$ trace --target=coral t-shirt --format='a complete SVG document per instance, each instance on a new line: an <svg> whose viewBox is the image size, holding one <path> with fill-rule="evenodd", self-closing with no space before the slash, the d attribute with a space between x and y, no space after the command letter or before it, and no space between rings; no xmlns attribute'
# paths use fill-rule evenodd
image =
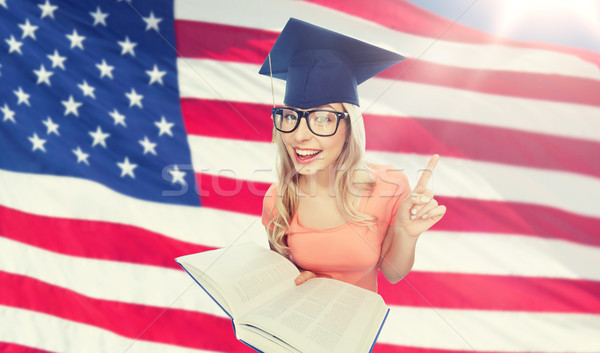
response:
<svg viewBox="0 0 600 353"><path fill-rule="evenodd" d="M339 227L328 229L310 229L300 224L296 212L287 231L287 244L290 249L291 259L301 268L314 272L320 276L329 277L359 286L377 293L377 280L378 264L380 259L382 244L389 226L393 225L400 202L410 191L406 175L390 166L370 165L374 169L375 183L372 191L365 191L361 198L358 210L362 213L376 217L376 223L370 227L347 222ZM277 194L277 185L275 182L267 191L263 203L262 223L266 227L277 212L274 206Z"/></svg>

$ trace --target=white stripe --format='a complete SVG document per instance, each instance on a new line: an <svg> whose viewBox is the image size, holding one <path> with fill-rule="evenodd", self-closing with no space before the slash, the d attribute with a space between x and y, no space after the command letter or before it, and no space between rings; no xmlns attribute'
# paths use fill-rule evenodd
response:
<svg viewBox="0 0 600 353"><path fill-rule="evenodd" d="M0 170L0 185L11 186L0 188L0 204L12 208L29 213L55 217L109 222L136 226L183 241L207 246L222 247L240 240L259 242L266 242L264 227L256 217L242 214L201 207L170 205L141 200L126 196L95 182L78 178L22 173Z"/></svg>
<svg viewBox="0 0 600 353"><path fill-rule="evenodd" d="M596 141L600 141L600 108L584 105L487 94L440 86L377 78L373 78L358 87L361 108L372 114L435 119L520 130ZM272 94L269 78L258 74L258 65L199 59L178 59L178 76L181 97L245 102L272 105ZM284 96L285 86L282 80L274 80L276 104L281 104Z"/></svg>
<svg viewBox="0 0 600 353"><path fill-rule="evenodd" d="M482 352L486 351L507 352L600 352L600 341L597 336L600 329L600 315L487 311L402 307L392 307L378 341L383 343L440 349L461 350Z"/></svg>
<svg viewBox="0 0 600 353"><path fill-rule="evenodd" d="M467 349L507 351L593 351L598 348L598 340L592 340L600 326L600 315L560 314L419 308L394 307L378 341L393 344L452 349ZM0 238L0 246L5 254L0 259L0 267L3 271L30 276L55 285L62 286L91 297L163 307L184 309L209 313L224 317L224 313L210 300L184 272L123 263L72 257L58 254ZM55 332L47 326L40 335L25 332L41 332L22 322L36 322L39 314L8 308L1 314L0 329L0 340L38 346L57 351L80 351L79 347L65 348L66 344L84 344L74 340L68 335L87 329L72 337L91 337L85 342L94 342L101 337L110 345L128 345L129 340L114 342L111 333L85 325L78 326L60 319L50 326L60 328ZM549 336L559 341L548 341Z"/></svg>
<svg viewBox="0 0 600 353"><path fill-rule="evenodd" d="M468 233L435 231L429 231L420 237L415 259L413 270L445 273L450 272L468 274L537 277L569 279L580 279L600 281L600 247L588 246L557 239L547 239L523 235L505 234Z"/></svg>
<svg viewBox="0 0 600 353"><path fill-rule="evenodd" d="M474 69L497 70L561 75L600 80L600 70L596 66L581 59L576 56L548 50L498 45L484 45L445 41L443 36L439 39L414 35L393 30L371 22L324 7L300 1L259 0L254 1L232 0L227 4L232 11L224 11L222 5L212 1L180 0L175 3L175 17L179 19L224 24L234 26L274 31L281 31L291 16L385 48L406 56L445 65Z"/></svg>
<svg viewBox="0 0 600 353"><path fill-rule="evenodd" d="M210 351L198 350L173 345L126 338L104 329L63 319L53 316L37 312L10 307L0 305L0 342L8 342L52 352L73 353L85 352L90 353L123 352L132 353L161 353L165 352L182 353L197 353Z"/></svg>
<svg viewBox="0 0 600 353"><path fill-rule="evenodd" d="M563 210L596 217L600 217L600 209L594 206L596 201L589 195L600 195L600 179L578 174L513 166L494 163L482 162L442 156L435 172L435 176L430 183L430 187L438 195L480 200L511 201L553 207ZM207 174L220 174L222 170L227 170L227 176L250 181L272 182L277 180L273 171L275 148L271 143L243 141L197 136L188 137L192 154L192 162L195 167L201 166ZM405 171L413 187L418 179L419 171L425 167L430 156L367 151L367 161L380 164L390 164ZM566 186L578 185L564 192ZM218 149L219 154L212 153Z"/></svg>

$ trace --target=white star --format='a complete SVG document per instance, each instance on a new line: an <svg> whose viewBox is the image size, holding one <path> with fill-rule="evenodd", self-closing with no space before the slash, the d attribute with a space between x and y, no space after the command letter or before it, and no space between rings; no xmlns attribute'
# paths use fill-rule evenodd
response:
<svg viewBox="0 0 600 353"><path fill-rule="evenodd" d="M24 92L20 86L18 90L19 91L12 91L17 95L18 99L18 103L16 104L21 105L19 104L24 103L28 106L30 106L29 99L30 95Z"/></svg>
<svg viewBox="0 0 600 353"><path fill-rule="evenodd" d="M15 112L11 110L7 104L6 102L2 108L0 108L4 115L3 121L11 120L13 123L16 123L16 121L14 118Z"/></svg>
<svg viewBox="0 0 600 353"><path fill-rule="evenodd" d="M96 66L100 71L100 78L107 76L113 80L112 71L114 68L114 66L107 65L106 61L103 59L101 64L96 64Z"/></svg>
<svg viewBox="0 0 600 353"><path fill-rule="evenodd" d="M146 31L153 29L157 31L158 33L159 29L158 25L162 20L162 18L158 18L154 17L154 15L152 11L151 10L149 17L142 17L143 21L146 22Z"/></svg>
<svg viewBox="0 0 600 353"><path fill-rule="evenodd" d="M166 133L167 134L172 137L173 135L171 131L171 129L174 125L174 123L168 123L163 115L160 122L156 122L154 123L159 129L159 136L161 136Z"/></svg>
<svg viewBox="0 0 600 353"><path fill-rule="evenodd" d="M133 107L135 105L143 109L141 101L143 99L143 95L138 95L133 87L130 93L125 93L125 94L130 101L130 103L129 107Z"/></svg>
<svg viewBox="0 0 600 353"><path fill-rule="evenodd" d="M157 154L155 150L157 144L150 141L146 135L144 138L144 140L139 140L138 142L143 146L144 150L144 156L146 153L150 153L154 155L158 155Z"/></svg>
<svg viewBox="0 0 600 353"><path fill-rule="evenodd" d="M65 107L65 111L64 116L66 116L69 114L74 114L77 118L78 116L78 110L77 110L82 104L83 103L74 101L73 97L71 94L68 101L61 101L61 102Z"/></svg>
<svg viewBox="0 0 600 353"><path fill-rule="evenodd" d="M106 140L110 135L109 133L105 133L101 130L100 126L98 126L96 131L95 132L91 131L90 130L89 135L91 135L93 139L92 146L93 147L99 144L106 148Z"/></svg>
<svg viewBox="0 0 600 353"><path fill-rule="evenodd" d="M185 186L186 182L184 179L185 174L186 176L186 172L180 171L177 165L175 165L173 169L174 170L169 170L168 173L173 177L172 184L176 183L176 182L181 184Z"/></svg>
<svg viewBox="0 0 600 353"><path fill-rule="evenodd" d="M150 80L149 85L154 84L152 83L157 82L161 84L159 85L163 85L162 77L166 74L166 71L159 71L156 64L155 64L152 71L149 70L145 71L150 77Z"/></svg>
<svg viewBox="0 0 600 353"><path fill-rule="evenodd" d="M134 169L139 165L130 163L130 162L127 156L124 161L125 162L117 162L117 164L121 170L121 177L123 177L127 175L134 179L135 179L134 170Z"/></svg>
<svg viewBox="0 0 600 353"><path fill-rule="evenodd" d="M94 99L96 98L94 93L95 89L94 87L88 85L85 79L82 84L78 84L77 86L83 91L84 96L89 96L93 98Z"/></svg>
<svg viewBox="0 0 600 353"><path fill-rule="evenodd" d="M51 71L46 71L46 70L43 64L42 64L40 68L40 70L33 70L36 76L38 77L37 84L45 83L49 86L51 85L50 82L49 78L55 73Z"/></svg>
<svg viewBox="0 0 600 353"><path fill-rule="evenodd" d="M125 41L118 41L118 43L122 48L121 56L122 55L126 55L124 54L128 53L135 57L134 48L138 44L129 40L128 36L126 36Z"/></svg>
<svg viewBox="0 0 600 353"><path fill-rule="evenodd" d="M5 8L7 9L8 8L6 4L6 0L0 0L0 5L1 5Z"/></svg>
<svg viewBox="0 0 600 353"><path fill-rule="evenodd" d="M34 133L32 137L28 137L29 140L33 145L32 151L36 151L38 149L43 150L41 151L46 152L44 145L47 141L43 139L40 139L37 135L37 133Z"/></svg>
<svg viewBox="0 0 600 353"><path fill-rule="evenodd" d="M78 145L77 149L73 149L72 151L77 157L77 162L78 164L82 162L86 164L87 165L89 165L89 163L87 159L89 156L89 154L83 152L79 146Z"/></svg>
<svg viewBox="0 0 600 353"><path fill-rule="evenodd" d="M9 54L15 52L15 51L22 55L21 47L23 44L23 43L16 40L13 35L11 35L10 39L5 39L5 41L9 46Z"/></svg>
<svg viewBox="0 0 600 353"><path fill-rule="evenodd" d="M109 14L107 13L102 13L100 8L98 5L96 12L90 12L90 15L94 18L94 22L93 26L95 26L99 24L101 24L106 27L106 21L105 21Z"/></svg>
<svg viewBox="0 0 600 353"><path fill-rule="evenodd" d="M119 124L125 127L126 127L125 120L126 117L118 112L116 108L113 111L108 114L114 119L114 124L115 126Z"/></svg>
<svg viewBox="0 0 600 353"><path fill-rule="evenodd" d="M75 47L77 47L84 51L83 45L83 41L86 37L78 35L76 29L74 29L72 34L67 34L66 37L70 40L71 44L70 48L72 49Z"/></svg>
<svg viewBox="0 0 600 353"><path fill-rule="evenodd" d="M51 118L48 115L47 120L41 122L47 127L47 135L49 135L52 133L56 134L58 136L60 135L58 131L59 125L54 123Z"/></svg>
<svg viewBox="0 0 600 353"><path fill-rule="evenodd" d="M64 61L68 58L59 55L58 51L55 49L54 53L51 55L47 55L47 56L52 62L52 68L59 67L64 70L65 70L64 63L63 65Z"/></svg>
<svg viewBox="0 0 600 353"><path fill-rule="evenodd" d="M21 24L17 25L23 30L22 39L23 39L27 37L30 37L36 40L35 33L35 31L40 27L36 26L32 26L28 19L27 18L25 24Z"/></svg>
<svg viewBox="0 0 600 353"><path fill-rule="evenodd" d="M54 11L58 9L58 6L55 6L49 3L49 0L46 0L45 4L41 5L38 5L38 6L42 11L41 17L42 19L48 16L54 19Z"/></svg>

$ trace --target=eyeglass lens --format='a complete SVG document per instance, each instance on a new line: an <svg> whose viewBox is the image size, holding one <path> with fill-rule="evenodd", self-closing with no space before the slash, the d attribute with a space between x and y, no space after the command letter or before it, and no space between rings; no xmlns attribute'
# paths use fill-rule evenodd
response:
<svg viewBox="0 0 600 353"><path fill-rule="evenodd" d="M324 111L316 111L309 113L307 119L309 128L313 133L320 135L331 135L335 132L337 124L337 117L335 113ZM277 129L283 132L290 132L295 129L299 122L299 117L296 111L289 109L277 109L274 115L274 119Z"/></svg>

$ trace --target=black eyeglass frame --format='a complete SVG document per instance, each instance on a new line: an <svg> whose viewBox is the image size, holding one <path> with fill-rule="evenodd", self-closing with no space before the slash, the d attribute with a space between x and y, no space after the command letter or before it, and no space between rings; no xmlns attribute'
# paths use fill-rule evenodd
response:
<svg viewBox="0 0 600 353"><path fill-rule="evenodd" d="M327 137L335 135L338 129L341 119L345 119L349 118L349 114L346 112L339 112L337 111L320 109L303 111L288 107L272 107L272 113L273 123L276 130L285 133L290 133L296 130L300 124L303 117L306 120L307 126L311 133L317 136L323 137ZM336 124L334 132L331 134L326 135L315 133L311 128L308 119L309 114L314 112L326 112L335 114L336 118ZM275 119L276 112L284 110L290 110L296 113L298 117L296 124L290 131L286 131L280 130L277 126Z"/></svg>

